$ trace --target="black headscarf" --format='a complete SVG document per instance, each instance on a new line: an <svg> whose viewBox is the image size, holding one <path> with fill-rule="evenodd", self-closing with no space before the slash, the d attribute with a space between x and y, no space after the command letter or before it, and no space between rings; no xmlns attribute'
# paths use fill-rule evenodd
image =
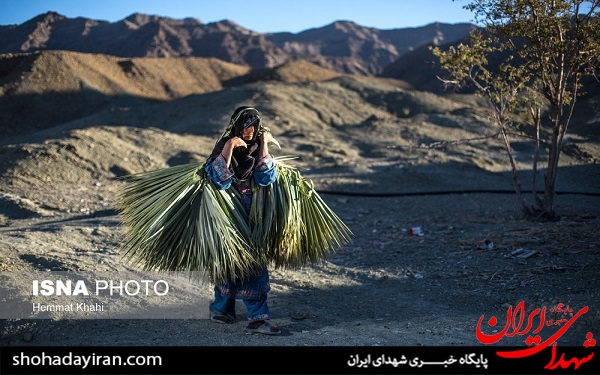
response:
<svg viewBox="0 0 600 375"><path fill-rule="evenodd" d="M260 114L255 108L247 106L241 106L236 109L231 117L230 123L228 129L222 138L216 144L209 158L209 162L212 162L222 151L226 142L233 137L242 137L243 130L249 126L256 126L252 140L244 140L248 147L237 147L233 149L231 162L231 166L235 175L238 180L246 180L250 178L258 157L260 145L258 141L258 134L262 127L262 122Z"/></svg>

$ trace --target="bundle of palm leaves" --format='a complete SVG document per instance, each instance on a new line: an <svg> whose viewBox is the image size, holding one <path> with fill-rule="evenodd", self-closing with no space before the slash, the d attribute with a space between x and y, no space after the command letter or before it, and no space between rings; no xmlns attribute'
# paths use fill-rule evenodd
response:
<svg viewBox="0 0 600 375"><path fill-rule="evenodd" d="M273 264L277 268L294 268L325 259L351 240L352 232L325 203L315 190L310 180L302 177L298 170L286 163L287 158L275 158L275 166L278 171L278 178L273 184L255 190L251 212L246 215L235 187L223 190L217 188L204 170L204 164L189 164L129 175L124 177L126 184L117 196L115 205L121 216L126 230L123 248L125 258L146 270L167 271L191 271L214 283L242 278L257 268Z"/></svg>

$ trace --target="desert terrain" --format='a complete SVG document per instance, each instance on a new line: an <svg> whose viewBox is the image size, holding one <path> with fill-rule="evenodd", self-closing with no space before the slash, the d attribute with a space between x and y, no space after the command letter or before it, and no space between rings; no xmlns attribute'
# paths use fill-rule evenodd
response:
<svg viewBox="0 0 600 375"><path fill-rule="evenodd" d="M193 57L119 57L87 52L41 51L0 55L0 273L3 287L0 345L5 346L456 346L479 346L475 330L480 317L496 316L501 323L509 310L524 302L527 314L537 308L566 306L573 311L588 310L559 338L558 346L581 346L589 333L600 335L599 251L600 237L599 99L597 82L580 101L563 147L557 180L556 221L533 220L522 215L513 189L506 152L485 101L471 94L424 90L403 80L354 74L298 60L258 69L213 58ZM33 275L57 272L109 274L115 272L131 277L156 279L165 275L144 273L121 258L125 229L113 204L127 174L204 161L227 124L232 111L240 105L254 105L282 148L270 150L274 156L291 156L304 177L311 178L318 193L353 232L353 241L322 262L297 269L271 269L270 304L273 322L282 328L281 336L245 335L245 310L240 302L238 319L233 325L218 325L208 321L208 305L212 298L212 285L180 278L173 282L174 291L159 301L128 299L113 300L111 318L93 318L53 313L31 318L14 310L18 302L31 303L30 285ZM526 126L511 131L522 190L543 189L544 149L535 188L530 175L533 145ZM525 334L503 338L497 345L526 346ZM549 325L540 332L545 339L557 331ZM143 313L150 306L152 315Z"/></svg>

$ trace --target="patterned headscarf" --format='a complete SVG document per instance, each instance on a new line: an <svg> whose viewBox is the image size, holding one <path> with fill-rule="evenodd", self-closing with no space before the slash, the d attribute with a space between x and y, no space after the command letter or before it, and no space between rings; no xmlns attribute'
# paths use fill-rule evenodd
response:
<svg viewBox="0 0 600 375"><path fill-rule="evenodd" d="M226 142L233 137L242 137L243 130L249 126L256 126L252 140L244 140L248 146L246 147L236 147L233 151L232 155L231 166L237 179L240 180L248 180L251 176L257 159L260 144L257 141L259 132L263 129L261 115L255 108L247 106L243 106L237 108L232 115L229 125L221 138L216 144L208 161L214 160L221 152Z"/></svg>

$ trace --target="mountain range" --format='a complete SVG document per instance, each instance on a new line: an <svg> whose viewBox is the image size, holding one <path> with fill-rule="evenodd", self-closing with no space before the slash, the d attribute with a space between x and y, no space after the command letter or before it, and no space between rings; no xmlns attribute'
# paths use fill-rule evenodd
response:
<svg viewBox="0 0 600 375"><path fill-rule="evenodd" d="M291 60L305 60L337 72L376 76L404 54L422 46L432 44L448 43L465 37L475 26L468 23L451 24L445 23L433 23L420 27L383 30L359 25L350 21L337 21L322 27L309 29L298 33L283 32L263 34L244 28L229 19L206 24L195 18L176 19L154 15L135 13L117 22L110 22L80 17L70 18L55 12L49 12L37 16L21 24L0 26L0 54L33 52L47 50L60 50L111 55L121 57L211 57L256 69L274 67Z"/></svg>

